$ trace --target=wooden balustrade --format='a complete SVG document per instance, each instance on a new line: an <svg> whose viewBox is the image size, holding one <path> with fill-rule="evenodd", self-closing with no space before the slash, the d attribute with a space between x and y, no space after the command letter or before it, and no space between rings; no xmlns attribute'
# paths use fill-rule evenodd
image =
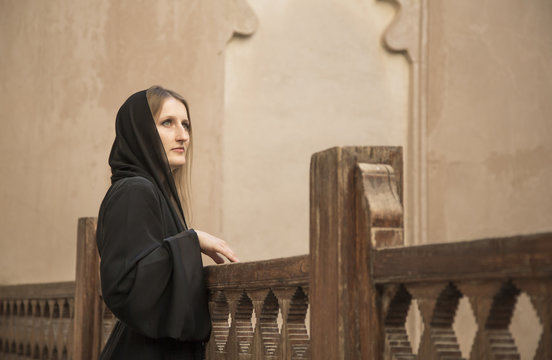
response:
<svg viewBox="0 0 552 360"><path fill-rule="evenodd" d="M552 360L552 237L551 233L454 243L404 247L402 200L402 155L400 147L352 147L330 149L312 156L311 168L310 211L310 254L282 259L205 267L213 329L207 348L207 359L310 359L447 360L468 358L472 360L505 359L521 359L515 339L509 328L516 303L523 295L541 323L535 360ZM116 320L102 302L98 278L98 258L95 246L95 218L79 219L76 283L6 286L0 287L0 359L96 359ZM474 319L471 349L463 354L453 325L461 301L468 304ZM407 313L418 307L423 330L419 347L414 348L406 326Z"/></svg>
<svg viewBox="0 0 552 360"><path fill-rule="evenodd" d="M460 300L463 296L468 299L476 324L472 332L473 344L469 353L470 359L520 359L520 354L509 328L518 297L522 292L528 296L542 326L535 359L552 359L552 298L552 233L511 237L448 244L428 245L404 248L374 250L371 255L373 280L381 306L379 313L382 320L384 349L385 359L463 359L453 325ZM413 356L413 349L406 335L406 313L414 300L418 304L424 328L417 356Z"/></svg>
<svg viewBox="0 0 552 360"><path fill-rule="evenodd" d="M206 267L206 274L209 291L209 303L212 316L213 332L207 350L207 358L212 359L310 359L310 354L307 318L308 301L309 259L307 255L295 257L247 263Z"/></svg>
<svg viewBox="0 0 552 360"><path fill-rule="evenodd" d="M72 359L73 322L75 289L74 282L61 282L59 283L5 286L1 288L0 305L0 359Z"/></svg>

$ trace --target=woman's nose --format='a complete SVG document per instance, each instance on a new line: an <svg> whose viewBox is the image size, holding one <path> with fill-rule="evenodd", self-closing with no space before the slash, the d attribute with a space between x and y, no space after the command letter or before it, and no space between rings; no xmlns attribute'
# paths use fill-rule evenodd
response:
<svg viewBox="0 0 552 360"><path fill-rule="evenodd" d="M180 123L177 127L176 132L176 140L179 141L188 141L189 139L189 134L187 129L181 124Z"/></svg>

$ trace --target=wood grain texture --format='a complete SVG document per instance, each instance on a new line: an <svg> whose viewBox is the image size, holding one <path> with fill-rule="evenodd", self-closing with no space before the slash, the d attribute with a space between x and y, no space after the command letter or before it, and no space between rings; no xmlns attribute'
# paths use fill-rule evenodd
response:
<svg viewBox="0 0 552 360"><path fill-rule="evenodd" d="M212 322L212 334L207 346L207 359L271 359L310 358L309 338L307 334L306 319L308 306L309 270L310 258L306 255L294 257L252 262L210 266L205 268L206 284L209 291L209 305Z"/></svg>
<svg viewBox="0 0 552 360"><path fill-rule="evenodd" d="M358 310L356 294L357 278L357 265L356 218L357 214L355 205L357 200L355 173L358 163L379 164L390 165L394 170L399 183L402 183L402 150L397 147L336 147L313 155L311 160L310 179L310 246L311 268L310 284L311 312L311 349L313 359L350 359L359 357ZM398 196L402 200L402 187L398 187Z"/></svg>
<svg viewBox="0 0 552 360"><path fill-rule="evenodd" d="M358 224L368 226L366 234L362 235L369 237L371 244L371 248L377 248L404 245L403 226L403 209L401 201L398 195L398 186L394 170L391 166L383 164L371 164L359 163L357 174L357 232L358 230ZM367 237L363 237L356 240L363 242Z"/></svg>
<svg viewBox="0 0 552 360"><path fill-rule="evenodd" d="M278 286L286 286L291 287L297 285L307 285L309 277L309 264L310 260L307 254L293 257L251 262L229 264L208 266L205 269L206 281L208 289L213 290L223 289L242 288L252 289L273 287Z"/></svg>
<svg viewBox="0 0 552 360"><path fill-rule="evenodd" d="M543 279L529 279L525 278L520 281L514 281L515 285L522 291L526 292L536 310L541 323L543 325L542 330L543 332L539 341L538 347L534 359L552 359L552 276L549 276Z"/></svg>
<svg viewBox="0 0 552 360"><path fill-rule="evenodd" d="M545 360L550 359L552 319L550 309L552 289L552 233L536 234L453 243L386 249L372 250L372 280L381 291L380 302L384 304L397 303L397 289L404 289L397 306L385 306L381 313L385 320L384 359L392 359L400 351L404 359L463 359L456 334L452 327L460 299L464 297L468 299L475 321L473 343L469 351L469 359L475 360L498 359L520 359L521 355L510 327L518 299L522 291L526 293L537 313L542 327L542 334L532 328L532 333L538 337L538 345L534 359ZM416 358L411 354L409 344L397 348L397 334L405 334L405 310L415 299L424 324L424 328ZM526 308L517 307L517 312L532 311ZM403 336L401 342L409 341Z"/></svg>
<svg viewBox="0 0 552 360"><path fill-rule="evenodd" d="M374 281L378 284L393 282L400 282L407 283L411 282L447 280L452 281L470 278L485 279L528 276L529 277L548 276L552 275L552 233L537 234L452 243L374 250L372 266Z"/></svg>
<svg viewBox="0 0 552 360"><path fill-rule="evenodd" d="M75 319L73 345L73 360L94 360L99 358L100 347L102 335L101 329L102 325L101 306L101 300L99 294L99 257L96 245L96 230L97 218L80 218L78 223L77 246L77 259L76 276L75 299Z"/></svg>
<svg viewBox="0 0 552 360"><path fill-rule="evenodd" d="M42 299L61 298L68 297L73 298L75 293L75 281L68 281L66 282L43 283L35 284L30 284L12 285L0 286L0 299Z"/></svg>
<svg viewBox="0 0 552 360"><path fill-rule="evenodd" d="M398 188L402 186L397 180L394 169L391 165L358 163L356 171L356 186L355 190L356 198L355 206L356 210L355 224L356 262L356 284L354 301L358 314L358 346L360 359L374 359L380 357L383 350L384 334L382 323L380 300L381 296L372 279L371 258L372 250L377 248L391 246L400 246L404 245L403 226L403 210ZM394 342L401 342L400 338L405 336L406 332L398 334L396 326L392 332L387 331L386 336L392 338Z"/></svg>
<svg viewBox="0 0 552 360"><path fill-rule="evenodd" d="M0 359L61 358L72 358L72 346L74 303L74 282L62 282L60 283L38 284L7 286L0 287Z"/></svg>

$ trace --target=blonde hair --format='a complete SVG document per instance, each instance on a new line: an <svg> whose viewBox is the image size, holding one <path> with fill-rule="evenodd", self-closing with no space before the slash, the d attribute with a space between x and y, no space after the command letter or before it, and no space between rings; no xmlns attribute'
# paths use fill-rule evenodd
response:
<svg viewBox="0 0 552 360"><path fill-rule="evenodd" d="M186 153L186 158L185 165L172 171L180 202L182 206L187 223L189 227L192 221L191 176L193 145L192 124L188 105L185 99L179 94L174 91L155 85L147 89L146 92L147 101L154 120L157 120L161 110L162 106L167 99L172 97L184 104L190 123L188 132L190 138L188 147Z"/></svg>

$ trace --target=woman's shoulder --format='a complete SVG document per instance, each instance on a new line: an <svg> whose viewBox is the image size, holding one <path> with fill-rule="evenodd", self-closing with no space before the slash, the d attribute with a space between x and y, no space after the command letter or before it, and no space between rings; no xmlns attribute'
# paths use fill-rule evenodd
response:
<svg viewBox="0 0 552 360"><path fill-rule="evenodd" d="M112 190L116 191L132 189L135 190L155 190L156 186L148 179L144 177L140 176L133 176L131 177L127 177L119 180L112 184L111 189Z"/></svg>
<svg viewBox="0 0 552 360"><path fill-rule="evenodd" d="M104 206L106 206L114 201L125 199L133 200L133 202L139 201L139 199L147 199L159 201L159 196L156 185L147 178L139 176L134 176L121 179L115 182L110 188L106 194L103 203Z"/></svg>

